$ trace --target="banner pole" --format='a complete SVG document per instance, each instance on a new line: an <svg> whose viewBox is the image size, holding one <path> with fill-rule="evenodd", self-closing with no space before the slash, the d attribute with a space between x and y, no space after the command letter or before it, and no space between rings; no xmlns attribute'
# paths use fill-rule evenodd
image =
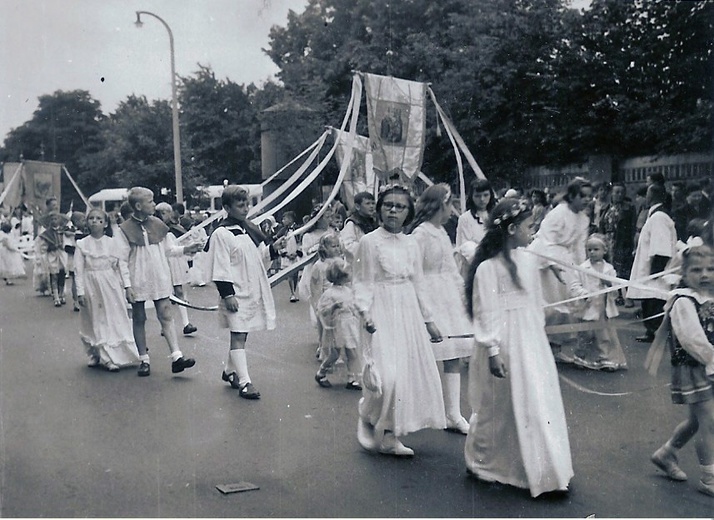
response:
<svg viewBox="0 0 714 520"><path fill-rule="evenodd" d="M23 163L21 162L13 175L0 196L0 204L2 204L8 193L12 185L16 179L19 175L21 170L23 167Z"/></svg>

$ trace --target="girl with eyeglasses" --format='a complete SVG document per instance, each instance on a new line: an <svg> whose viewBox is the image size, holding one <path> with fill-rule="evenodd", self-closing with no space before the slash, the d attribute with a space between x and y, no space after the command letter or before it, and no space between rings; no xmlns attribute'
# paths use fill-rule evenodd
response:
<svg viewBox="0 0 714 520"><path fill-rule="evenodd" d="M446 423L439 373L429 339L438 340L442 335L433 321L423 273L421 253L416 239L401 232L414 216L414 205L409 193L403 186L390 185L379 194L376 207L381 227L360 239L354 264L353 284L356 304L366 330L371 333L363 345L365 368L362 397L359 403L358 440L361 446L368 451L400 456L412 456L415 452L402 444L400 437L424 428L445 429Z"/></svg>

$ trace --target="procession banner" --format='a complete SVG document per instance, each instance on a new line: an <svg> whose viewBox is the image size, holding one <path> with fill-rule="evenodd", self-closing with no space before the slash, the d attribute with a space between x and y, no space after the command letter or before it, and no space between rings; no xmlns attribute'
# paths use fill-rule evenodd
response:
<svg viewBox="0 0 714 520"><path fill-rule="evenodd" d="M38 214L44 211L46 199L55 196L60 203L62 163L35 161L25 161L21 163L3 163L3 175L6 179L9 172L15 172L19 166L22 166L19 179L14 182L6 197L6 205L15 207L23 203Z"/></svg>
<svg viewBox="0 0 714 520"><path fill-rule="evenodd" d="M364 73L367 106L369 137L373 158L373 169L382 182L396 179L410 183L419 173L423 158L425 135L425 116L426 84L407 80Z"/></svg>
<svg viewBox="0 0 714 520"><path fill-rule="evenodd" d="M354 204L354 194L365 191L372 193L374 190L375 178L372 155L370 151L369 138L362 136L355 136L350 163L347 167L345 177L340 190L341 198L348 210L352 211ZM341 168L347 152L348 142L348 134L332 127L333 138L337 141L336 158L338 164Z"/></svg>

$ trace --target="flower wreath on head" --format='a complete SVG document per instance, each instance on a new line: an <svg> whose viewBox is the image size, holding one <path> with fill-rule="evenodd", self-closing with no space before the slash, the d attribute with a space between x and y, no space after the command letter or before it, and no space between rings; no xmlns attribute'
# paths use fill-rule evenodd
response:
<svg viewBox="0 0 714 520"><path fill-rule="evenodd" d="M504 223L508 221L512 220L529 208L527 203L523 200L519 200L507 211L502 215L492 220L492 225L495 227L499 226Z"/></svg>
<svg viewBox="0 0 714 520"><path fill-rule="evenodd" d="M389 184L384 184L379 187L378 192L378 196L380 196L387 191L392 189L396 189L403 190L413 201L415 197L411 189L407 186L403 184L397 183L387 183Z"/></svg>

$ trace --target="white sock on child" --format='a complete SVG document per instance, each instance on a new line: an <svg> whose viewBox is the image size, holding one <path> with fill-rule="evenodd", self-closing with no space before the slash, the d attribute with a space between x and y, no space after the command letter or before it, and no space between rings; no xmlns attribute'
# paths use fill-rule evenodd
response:
<svg viewBox="0 0 714 520"><path fill-rule="evenodd" d="M252 382L248 373L246 354L245 349L236 349L234 350L230 350L229 354L238 374L239 382L242 385Z"/></svg>
<svg viewBox="0 0 714 520"><path fill-rule="evenodd" d="M186 308L182 306L178 306L179 312L180 317L182 322L182 326L185 327L189 324L189 320Z"/></svg>
<svg viewBox="0 0 714 520"><path fill-rule="evenodd" d="M183 355L181 351L179 350L172 352L170 356L172 360L172 361L176 361L181 358L183 357Z"/></svg>
<svg viewBox="0 0 714 520"><path fill-rule="evenodd" d="M139 358L140 362L150 363L150 359L148 354L143 354L145 355L140 355Z"/></svg>
<svg viewBox="0 0 714 520"><path fill-rule="evenodd" d="M457 421L462 417L460 407L461 379L460 373L444 372L442 378L445 409L446 417L453 421Z"/></svg>

